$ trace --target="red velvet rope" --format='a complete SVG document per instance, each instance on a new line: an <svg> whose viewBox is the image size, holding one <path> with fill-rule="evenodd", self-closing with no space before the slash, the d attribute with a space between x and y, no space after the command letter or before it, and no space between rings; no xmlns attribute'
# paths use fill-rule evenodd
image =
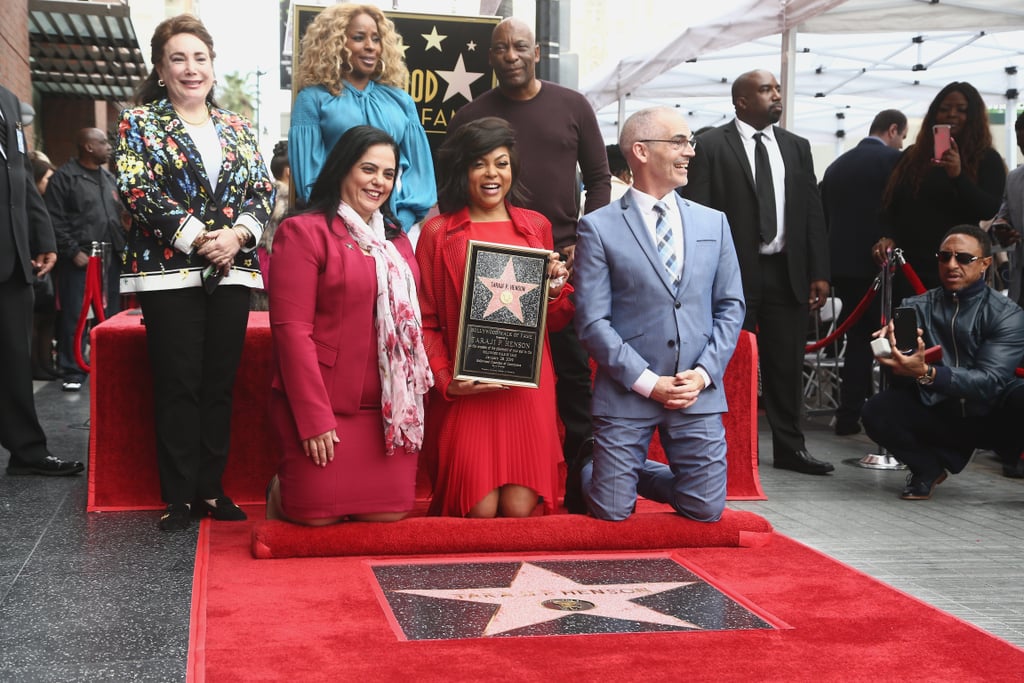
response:
<svg viewBox="0 0 1024 683"><path fill-rule="evenodd" d="M907 279L914 290L915 294L925 293L926 289L918 276L910 264L905 261L901 261L901 271Z"/></svg>
<svg viewBox="0 0 1024 683"><path fill-rule="evenodd" d="M846 332L864 313L877 293L877 287L878 279L864 295L851 314L830 334L826 337L810 344L805 347L805 353L810 353L818 350L832 343Z"/></svg>
<svg viewBox="0 0 1024 683"><path fill-rule="evenodd" d="M93 309L98 322L103 322L105 318L102 297L102 269L100 257L93 256L89 258L86 270L85 285L85 291L74 338L75 359L79 367L86 373L90 372L91 368L86 362L82 354L82 338L86 325L90 308Z"/></svg>
<svg viewBox="0 0 1024 683"><path fill-rule="evenodd" d="M863 314L877 292L878 278L858 304L849 317L828 336L823 339L805 346L805 353L811 353L834 342L836 338L844 334ZM901 272L908 280L917 295L926 291L923 284L911 265L901 258L900 263ZM1024 377L1024 367L1019 367L1014 370L1017 377Z"/></svg>

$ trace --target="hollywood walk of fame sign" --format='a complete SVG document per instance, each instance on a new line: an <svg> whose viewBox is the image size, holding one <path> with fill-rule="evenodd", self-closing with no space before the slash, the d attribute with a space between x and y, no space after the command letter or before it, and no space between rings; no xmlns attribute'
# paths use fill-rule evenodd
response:
<svg viewBox="0 0 1024 683"><path fill-rule="evenodd" d="M385 16L394 22L397 33L401 36L405 59L409 72L407 91L414 101L431 148L435 152L443 140L449 123L457 109L493 87L495 82L488 58L491 32L502 17L492 16L473 16L439 15L385 11ZM282 88L292 87L292 55L298 55L302 35L323 7L296 4L290 0L282 0L282 9L286 11L285 2L291 2L294 13L290 18L291 44L287 52L282 46Z"/></svg>
<svg viewBox="0 0 1024 683"><path fill-rule="evenodd" d="M455 378L496 382L515 386L538 387L546 321L548 283L547 272L548 251L470 240L468 246L455 363Z"/></svg>
<svg viewBox="0 0 1024 683"><path fill-rule="evenodd" d="M438 562L376 561L370 563L386 608L391 611L399 637L412 640L571 635L595 633L629 633L664 631L687 632L762 629L777 627L671 557L640 555L607 559L540 557L527 560Z"/></svg>

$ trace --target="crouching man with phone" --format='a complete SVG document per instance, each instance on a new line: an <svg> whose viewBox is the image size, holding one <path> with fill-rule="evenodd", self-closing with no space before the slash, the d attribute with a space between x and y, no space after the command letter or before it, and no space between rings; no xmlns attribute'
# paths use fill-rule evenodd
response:
<svg viewBox="0 0 1024 683"><path fill-rule="evenodd" d="M961 472L977 447L993 450L1004 462L1014 462L1024 449L1024 379L1015 376L1015 369L1024 362L1024 311L1015 303L986 285L985 273L992 263L990 238L986 232L974 225L959 225L947 232L936 255L941 286L904 300L901 308L913 309L917 327L915 344L907 344L893 322L875 333L874 349L880 364L892 373L890 387L869 399L862 409L862 422L868 435L911 470L900 498L907 500L927 500L948 474ZM925 359L925 348L941 346L942 361L933 365ZM910 314L901 310L901 319Z"/></svg>

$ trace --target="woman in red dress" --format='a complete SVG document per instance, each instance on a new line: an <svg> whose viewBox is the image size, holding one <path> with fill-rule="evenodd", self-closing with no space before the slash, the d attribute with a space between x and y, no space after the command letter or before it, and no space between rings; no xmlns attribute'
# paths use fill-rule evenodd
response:
<svg viewBox="0 0 1024 683"><path fill-rule="evenodd" d="M279 469L268 490L267 518L319 526L344 520L391 521L403 518L414 505L417 459L423 436L423 399L432 381L424 350L416 290L418 271L410 242L389 211L387 202L397 176L399 147L386 132L365 125L349 129L332 150L311 193L308 212L282 221L275 235L269 294L275 369L271 395L270 417L282 451Z"/></svg>
<svg viewBox="0 0 1024 683"><path fill-rule="evenodd" d="M489 117L472 122L449 135L438 154L441 207L462 207L425 222L417 246L417 259L424 277L419 292L425 344L436 384L428 405L424 460L431 467L434 486L431 514L478 517L519 517L531 515L541 497L549 513L556 503L559 462L562 458L556 420L554 378L548 345L545 339L539 388L515 387L497 383L453 379L453 372L467 243L474 240L553 250L550 222L538 213L519 207L516 179L519 167L514 133L505 120ZM554 252L549 258L548 327L556 331L569 323L573 310L565 266Z"/></svg>

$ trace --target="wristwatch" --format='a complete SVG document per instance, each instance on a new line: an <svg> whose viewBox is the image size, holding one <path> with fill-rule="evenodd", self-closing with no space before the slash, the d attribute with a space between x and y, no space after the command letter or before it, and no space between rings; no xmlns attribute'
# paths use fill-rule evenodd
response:
<svg viewBox="0 0 1024 683"><path fill-rule="evenodd" d="M936 373L936 367L926 364L924 374L915 379L919 385L926 386L931 385L934 381Z"/></svg>

